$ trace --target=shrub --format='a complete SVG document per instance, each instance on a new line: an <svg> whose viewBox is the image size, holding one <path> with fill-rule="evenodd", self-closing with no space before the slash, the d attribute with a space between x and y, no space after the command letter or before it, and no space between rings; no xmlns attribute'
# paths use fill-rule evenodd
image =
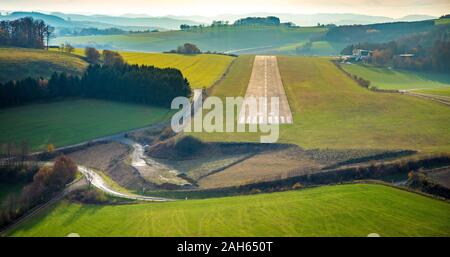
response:
<svg viewBox="0 0 450 257"><path fill-rule="evenodd" d="M176 142L175 147L176 152L181 155L184 156L195 154L199 152L205 144L200 140L194 137L190 136L185 136Z"/></svg>
<svg viewBox="0 0 450 257"><path fill-rule="evenodd" d="M298 182L296 183L292 186L292 189L296 190L294 189L299 189L303 187L303 185Z"/></svg>
<svg viewBox="0 0 450 257"><path fill-rule="evenodd" d="M69 200L82 203L89 204L104 204L109 203L111 202L108 197L105 193L92 188L88 188L90 189L83 189L77 190L73 192L68 196Z"/></svg>

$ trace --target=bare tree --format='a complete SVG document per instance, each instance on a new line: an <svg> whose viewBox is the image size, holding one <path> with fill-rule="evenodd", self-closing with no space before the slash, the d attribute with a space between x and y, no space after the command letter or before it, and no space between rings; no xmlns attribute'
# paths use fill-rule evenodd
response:
<svg viewBox="0 0 450 257"><path fill-rule="evenodd" d="M48 51L49 45L49 40L54 37L53 31L54 33L54 28L48 25L46 25L44 29L45 36L46 40L46 47Z"/></svg>

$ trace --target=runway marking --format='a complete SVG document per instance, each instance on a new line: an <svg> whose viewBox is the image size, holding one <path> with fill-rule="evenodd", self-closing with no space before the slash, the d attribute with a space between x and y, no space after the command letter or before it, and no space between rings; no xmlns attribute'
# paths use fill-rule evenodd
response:
<svg viewBox="0 0 450 257"><path fill-rule="evenodd" d="M248 110L242 109L239 115L239 119L240 124L248 123L247 124L263 123L268 122L266 123L285 124L292 124L293 122L292 115L284 88L281 79L278 67L276 56L256 56L254 62L252 72L247 90L245 96L246 99L250 97L255 97L257 100L258 113L253 114ZM269 110L271 97L278 97L279 103L279 111L275 114L273 111ZM259 98L264 98L268 100L266 101L259 102ZM268 118L261 112L266 112L269 111ZM261 116L261 118L253 117L254 115Z"/></svg>

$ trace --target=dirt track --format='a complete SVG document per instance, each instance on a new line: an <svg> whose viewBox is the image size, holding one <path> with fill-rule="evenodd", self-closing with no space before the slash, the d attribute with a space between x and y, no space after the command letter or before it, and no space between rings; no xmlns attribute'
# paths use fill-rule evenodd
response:
<svg viewBox="0 0 450 257"><path fill-rule="evenodd" d="M420 93L414 92L414 90L406 90L401 93L408 95L422 98L430 100L444 104L448 106L450 106L450 97L436 95Z"/></svg>
<svg viewBox="0 0 450 257"><path fill-rule="evenodd" d="M293 123L292 115L282 82L278 67L276 56L256 56L254 61L252 73L246 93L245 100L254 97L258 99L261 97L265 97L268 99L267 106L261 105L257 102L258 112L256 113L252 113L247 109L242 109L239 116L239 124L256 124L267 123L278 124L276 123L285 124L289 124ZM279 101L279 111L278 115L271 110L271 105L270 101L271 97L278 97ZM266 108L267 108L269 114L265 117L264 112L260 112Z"/></svg>

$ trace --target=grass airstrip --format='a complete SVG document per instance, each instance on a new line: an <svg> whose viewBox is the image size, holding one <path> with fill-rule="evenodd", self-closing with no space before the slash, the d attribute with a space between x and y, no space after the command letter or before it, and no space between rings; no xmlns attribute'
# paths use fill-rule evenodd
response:
<svg viewBox="0 0 450 257"><path fill-rule="evenodd" d="M279 142L288 143L294 143L306 148L365 149L408 149L428 151L450 151L450 134L448 130L450 126L450 109L444 105L424 99L398 94L372 92L360 86L337 68L332 62L325 58L280 56L278 60L279 69L293 115L294 125L281 125ZM233 64L227 77L213 88L213 94L220 97L233 96L244 96L252 68L253 56L240 56ZM195 136L207 141L259 141L259 133L194 133Z"/></svg>

